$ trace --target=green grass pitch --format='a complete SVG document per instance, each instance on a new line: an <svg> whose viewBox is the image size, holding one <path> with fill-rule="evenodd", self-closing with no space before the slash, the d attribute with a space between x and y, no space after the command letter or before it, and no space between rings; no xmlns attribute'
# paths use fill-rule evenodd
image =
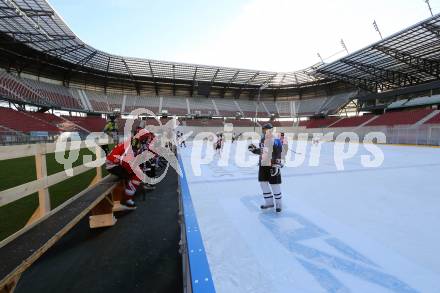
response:
<svg viewBox="0 0 440 293"><path fill-rule="evenodd" d="M38 194L36 193L1 207L0 208L0 241L22 228L26 223L38 206ZM15 159L0 161L0 190L4 190L29 182L36 180L35 157L32 156ZM84 173L70 178L49 188L51 204L51 208L54 209L65 201L88 187L96 174L96 169L91 169ZM48 175L54 174L64 170L64 166L56 162L54 153L46 155L46 159ZM83 156L92 153L89 149L81 149L78 159L72 166L77 166L83 164ZM103 177L108 173L103 166Z"/></svg>

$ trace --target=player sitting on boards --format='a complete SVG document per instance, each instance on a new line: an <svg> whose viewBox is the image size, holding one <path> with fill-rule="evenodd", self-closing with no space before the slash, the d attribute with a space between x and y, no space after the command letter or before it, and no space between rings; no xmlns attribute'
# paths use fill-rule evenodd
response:
<svg viewBox="0 0 440 293"><path fill-rule="evenodd" d="M156 177L156 163L159 157L157 153L152 150L152 145L155 138L154 133L146 131L144 128L138 127L135 132L132 142L133 149L136 155L140 154L144 152L149 152L155 156L142 164L140 166L142 170L148 177L152 178ZM144 183L143 186L145 190L154 190L155 186L148 183ZM141 140L136 138L139 133L142 133L141 137L144 138Z"/></svg>
<svg viewBox="0 0 440 293"><path fill-rule="evenodd" d="M139 147L137 143L141 144L145 142L150 134L146 131L143 130L138 132L127 144L122 143L118 144L110 153L106 158L106 169L109 173L118 177L124 181L125 189L125 196L122 202L120 203L130 208L135 208L134 196L141 184L141 180L134 172L130 164L135 158L135 157L139 152ZM132 149L131 153L128 148ZM132 142L136 140L136 144Z"/></svg>
<svg viewBox="0 0 440 293"><path fill-rule="evenodd" d="M263 210L275 207L277 212L281 212L282 208L281 181L281 173L280 169L283 167L282 163L283 155L283 147L280 139L274 137L272 131L273 127L270 123L263 125L263 136L258 147L252 144L247 149L254 154L259 155L259 169L258 180L260 184L265 202L261 207ZM275 197L275 203L273 202Z"/></svg>

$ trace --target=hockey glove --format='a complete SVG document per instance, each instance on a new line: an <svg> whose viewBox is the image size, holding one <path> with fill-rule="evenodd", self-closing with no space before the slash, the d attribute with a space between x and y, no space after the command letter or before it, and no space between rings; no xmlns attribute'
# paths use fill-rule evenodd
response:
<svg viewBox="0 0 440 293"><path fill-rule="evenodd" d="M248 146L248 150L253 153L254 152L258 149L257 148L254 144L252 144Z"/></svg>
<svg viewBox="0 0 440 293"><path fill-rule="evenodd" d="M280 174L280 170L283 166L282 161L280 160L275 160L271 167L272 167L270 171L271 175L272 176L276 176Z"/></svg>

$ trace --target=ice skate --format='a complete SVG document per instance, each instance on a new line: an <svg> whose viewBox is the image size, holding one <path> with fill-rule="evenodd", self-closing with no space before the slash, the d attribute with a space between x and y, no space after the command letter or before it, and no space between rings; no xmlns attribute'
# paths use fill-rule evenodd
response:
<svg viewBox="0 0 440 293"><path fill-rule="evenodd" d="M272 195L268 196L265 196L265 203L260 206L261 209L264 210L272 208L274 208L274 204L273 197Z"/></svg>
<svg viewBox="0 0 440 293"><path fill-rule="evenodd" d="M276 212L278 213L282 211L282 201L281 197L275 197L275 204Z"/></svg>
<svg viewBox="0 0 440 293"><path fill-rule="evenodd" d="M121 202L121 204L129 208L135 209L136 207L136 206L135 202L131 199L130 199L128 200L127 200L123 202Z"/></svg>

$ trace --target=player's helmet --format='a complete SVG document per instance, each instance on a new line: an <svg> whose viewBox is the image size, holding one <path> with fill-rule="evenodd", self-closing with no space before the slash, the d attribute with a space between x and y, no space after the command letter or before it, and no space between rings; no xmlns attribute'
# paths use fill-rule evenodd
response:
<svg viewBox="0 0 440 293"><path fill-rule="evenodd" d="M114 121L116 119L116 115L114 114L110 114L109 117L110 121Z"/></svg>
<svg viewBox="0 0 440 293"><path fill-rule="evenodd" d="M147 136L147 141L151 141L155 139L155 137L156 137L154 133L150 132L149 132Z"/></svg>
<svg viewBox="0 0 440 293"><path fill-rule="evenodd" d="M134 138L140 142L142 142L146 141L151 137L152 133L144 129L140 129L136 134L134 137Z"/></svg>
<svg viewBox="0 0 440 293"><path fill-rule="evenodd" d="M271 123L266 123L268 124L263 125L262 129L264 130L269 129L273 129L273 127Z"/></svg>

